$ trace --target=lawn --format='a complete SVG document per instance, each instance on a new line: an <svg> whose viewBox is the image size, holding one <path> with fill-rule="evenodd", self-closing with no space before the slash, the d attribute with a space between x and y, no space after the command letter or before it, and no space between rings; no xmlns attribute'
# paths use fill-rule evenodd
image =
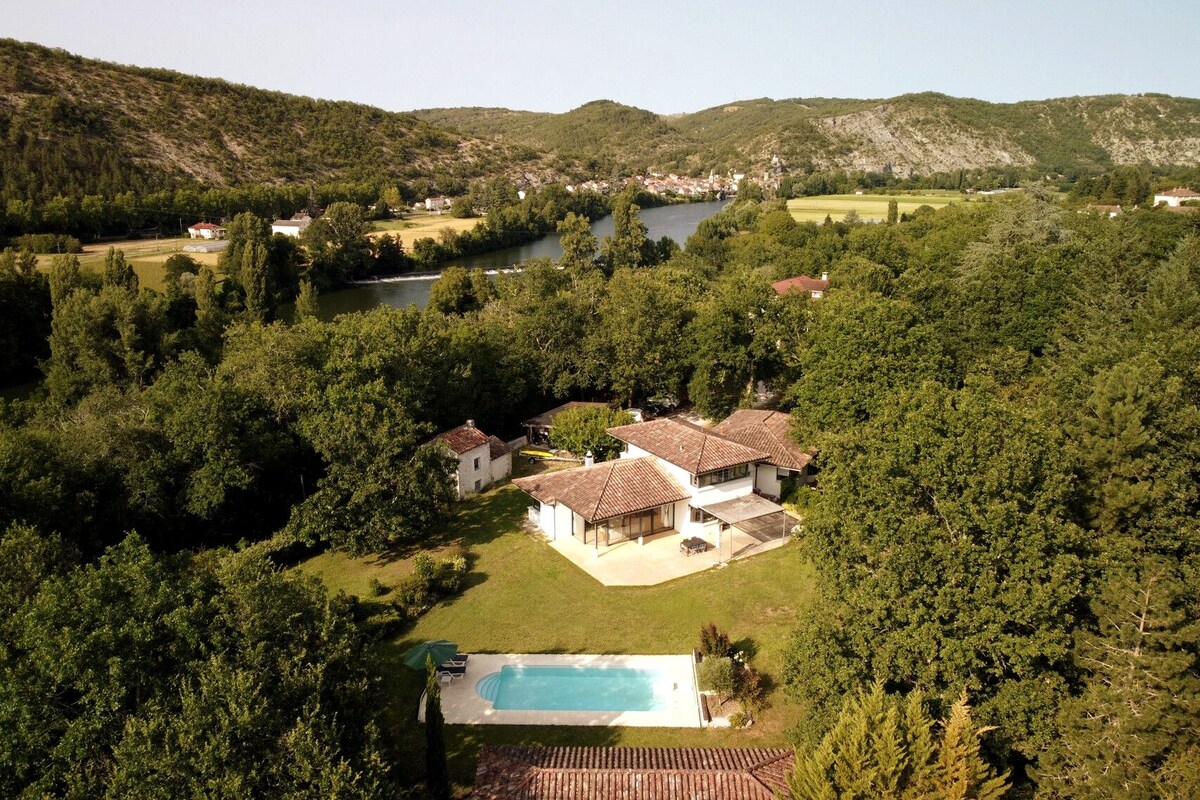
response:
<svg viewBox="0 0 1200 800"><path fill-rule="evenodd" d="M786 746L789 731L800 719L800 707L777 687L785 638L814 599L812 570L799 542L726 566L653 587L604 587L550 548L540 536L525 532L520 524L530 499L514 487L506 484L464 504L451 532L429 546L440 547L458 541L470 548L470 574L463 594L432 609L399 637L380 646L390 700L388 723L402 750L412 758L409 774L422 772L423 730L413 721L423 677L401 665L402 653L419 641L442 638L454 641L466 652L642 653L647 654L687 653L697 645L700 625L713 620L753 657L753 663L765 674L770 691L768 708L752 728L740 731L726 730L512 726L447 726L447 744L453 778L464 789L472 782L477 751L485 743L657 746ZM385 584L407 573L409 557L353 559L328 553L302 563L299 568L319 575L331 587L366 596L372 576Z"/></svg>
<svg viewBox="0 0 1200 800"><path fill-rule="evenodd" d="M410 253L415 240L423 238L432 238L437 239L441 230L447 229L460 232L472 229L480 222L480 218L456 218L448 215L426 214L418 212L401 219L381 220L373 222L371 236L376 237L386 232L401 238L405 251Z"/></svg>
<svg viewBox="0 0 1200 800"><path fill-rule="evenodd" d="M962 193L948 191L916 194L876 195L872 194L854 195L827 195L798 198L787 201L787 208L794 218L801 222L808 221L822 223L827 215L835 221L841 221L850 210L855 210L861 219L886 220L889 200L897 200L899 214L910 213L921 205L928 205L936 209L957 202L965 201L966 197Z"/></svg>
<svg viewBox="0 0 1200 800"><path fill-rule="evenodd" d="M188 237L161 239L137 239L85 245L79 259L82 269L98 273L103 271L106 254L110 246L122 250L138 277L140 287L165 291L163 264L173 254L183 252L183 247L194 242ZM201 264L216 268L219 253L186 253ZM39 254L39 269L48 270L55 255L49 254Z"/></svg>

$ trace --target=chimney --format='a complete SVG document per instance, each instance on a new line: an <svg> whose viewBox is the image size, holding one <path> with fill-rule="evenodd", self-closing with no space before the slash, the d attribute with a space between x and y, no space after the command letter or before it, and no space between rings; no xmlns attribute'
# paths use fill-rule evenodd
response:
<svg viewBox="0 0 1200 800"><path fill-rule="evenodd" d="M590 449L585 453L584 463L584 467L593 466L595 462L594 455Z"/></svg>
<svg viewBox="0 0 1200 800"><path fill-rule="evenodd" d="M828 281L829 277L829 273L827 272L822 272L821 275L821 280L826 281Z"/></svg>
<svg viewBox="0 0 1200 800"><path fill-rule="evenodd" d="M474 419L467 419L466 422L466 427L473 428L475 427L475 423Z"/></svg>

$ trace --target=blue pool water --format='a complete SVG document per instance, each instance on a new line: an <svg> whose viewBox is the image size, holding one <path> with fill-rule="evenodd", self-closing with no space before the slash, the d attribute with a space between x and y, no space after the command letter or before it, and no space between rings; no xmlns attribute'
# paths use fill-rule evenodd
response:
<svg viewBox="0 0 1200 800"><path fill-rule="evenodd" d="M505 666L498 672L487 675L476 684L476 692L499 710L652 711L667 709L665 690L671 688L664 674L656 670L618 667L554 666Z"/></svg>

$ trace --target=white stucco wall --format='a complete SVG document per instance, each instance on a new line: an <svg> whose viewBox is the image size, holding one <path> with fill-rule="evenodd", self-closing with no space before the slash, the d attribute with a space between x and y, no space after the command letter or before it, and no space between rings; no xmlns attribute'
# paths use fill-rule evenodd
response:
<svg viewBox="0 0 1200 800"><path fill-rule="evenodd" d="M475 481L480 481L479 491L492 484L489 445L484 444L458 456L457 484L458 490L457 495L460 500L467 494L476 492ZM479 468L474 467L475 459L479 459Z"/></svg>
<svg viewBox="0 0 1200 800"><path fill-rule="evenodd" d="M699 536L712 540L715 536L718 524L715 520L707 523L692 523L689 506L700 507L747 495L753 492L755 485L755 466L751 465L750 473L747 477L715 485L704 487L693 486L692 475L687 470L656 457L659 466L692 495L690 501L682 501L676 505L675 527L685 536ZM634 445L628 444L621 458L638 458L652 454Z"/></svg>
<svg viewBox="0 0 1200 800"><path fill-rule="evenodd" d="M511 475L512 463L512 455L511 452L491 461L489 469L492 483L503 480Z"/></svg>

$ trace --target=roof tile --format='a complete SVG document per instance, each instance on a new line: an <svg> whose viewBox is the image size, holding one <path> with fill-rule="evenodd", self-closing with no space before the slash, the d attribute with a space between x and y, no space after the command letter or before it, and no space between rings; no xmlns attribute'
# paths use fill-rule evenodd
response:
<svg viewBox="0 0 1200 800"><path fill-rule="evenodd" d="M702 798L709 800L769 800L786 788L786 773L794 756L793 750L780 748L653 748L484 746L480 754L473 797L483 800L519 798L526 800L594 800L616 798L645 798L649 800L668 800Z"/></svg>
<svg viewBox="0 0 1200 800"><path fill-rule="evenodd" d="M592 523L650 509L689 498L690 494L658 466L653 458L615 459L594 465L514 479L513 483L542 503L561 503Z"/></svg>
<svg viewBox="0 0 1200 800"><path fill-rule="evenodd" d="M674 418L662 418L656 420L611 428L607 432L616 438L640 448L695 475L706 473L742 464L768 460L771 456L768 452L730 440L711 431Z"/></svg>
<svg viewBox="0 0 1200 800"><path fill-rule="evenodd" d="M434 441L439 441L446 444L456 455L461 455L481 446L489 444L489 437L477 428L471 425L463 425L439 434L434 437Z"/></svg>
<svg viewBox="0 0 1200 800"><path fill-rule="evenodd" d="M790 435L790 420L787 414L772 410L741 409L736 411L713 428L714 432L728 439L770 453L770 463L780 467L801 470L812 460L812 454L804 450Z"/></svg>

